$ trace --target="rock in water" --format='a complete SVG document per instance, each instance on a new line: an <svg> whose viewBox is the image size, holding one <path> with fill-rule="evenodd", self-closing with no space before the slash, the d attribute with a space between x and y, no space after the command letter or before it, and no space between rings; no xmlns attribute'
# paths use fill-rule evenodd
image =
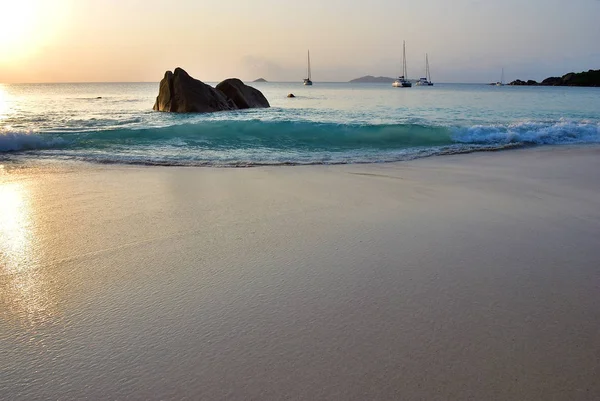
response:
<svg viewBox="0 0 600 401"><path fill-rule="evenodd" d="M173 112L210 112L226 110L233 110L237 108L222 92L198 80L193 78L180 68L176 68L173 72L167 71L160 83L159 95L158 95L153 109L158 111Z"/></svg>
<svg viewBox="0 0 600 401"><path fill-rule="evenodd" d="M269 103L263 94L258 90L252 87L246 85L240 80L236 78L231 78L223 81L216 86L216 89L224 93L228 98L232 100L236 107L240 109L253 108L265 108L270 107Z"/></svg>
<svg viewBox="0 0 600 401"><path fill-rule="evenodd" d="M296 96L292 93L290 93L286 96L289 98L295 98Z"/></svg>

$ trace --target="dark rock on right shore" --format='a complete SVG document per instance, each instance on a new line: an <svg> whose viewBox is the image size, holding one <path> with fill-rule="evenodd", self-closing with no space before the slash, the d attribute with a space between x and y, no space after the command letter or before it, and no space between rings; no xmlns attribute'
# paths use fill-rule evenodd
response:
<svg viewBox="0 0 600 401"><path fill-rule="evenodd" d="M525 82L521 80L517 80L510 83L510 85L525 85L532 86L536 85L547 86L571 86L594 87L600 87L600 70L590 70L586 72L576 73L571 72L560 77L549 77L544 79L540 84L533 80L529 80Z"/></svg>
<svg viewBox="0 0 600 401"><path fill-rule="evenodd" d="M551 77L544 79L541 83L541 85L548 86L557 86L561 85L561 78L559 77Z"/></svg>

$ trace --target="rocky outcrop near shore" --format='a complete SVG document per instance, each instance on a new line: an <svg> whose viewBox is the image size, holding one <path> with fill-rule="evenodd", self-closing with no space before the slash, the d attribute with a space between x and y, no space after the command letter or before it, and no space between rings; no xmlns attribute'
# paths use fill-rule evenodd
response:
<svg viewBox="0 0 600 401"><path fill-rule="evenodd" d="M394 82L395 79L390 77L382 77L384 76L377 77L369 75L351 80L350 83L390 83Z"/></svg>
<svg viewBox="0 0 600 401"><path fill-rule="evenodd" d="M572 86L595 87L600 87L600 70L590 70L586 72L576 73L571 72L560 77L550 77L545 79L540 83L533 80L523 81L518 79L510 83L509 85L519 86L523 85L532 86L538 85L545 86Z"/></svg>
<svg viewBox="0 0 600 401"><path fill-rule="evenodd" d="M238 79L227 79L214 88L192 77L184 70L178 67L173 72L167 71L160 83L159 90L153 109L157 111L184 113L202 113L260 107L269 107L269 103L261 92L254 88L248 86ZM226 93L219 88L220 84L228 92Z"/></svg>
<svg viewBox="0 0 600 401"><path fill-rule="evenodd" d="M266 108L270 107L269 102L262 93L258 90L245 84L240 80L236 78L231 78L223 81L216 86L216 89L225 94L225 96L233 102L238 109L257 108Z"/></svg>
<svg viewBox="0 0 600 401"><path fill-rule="evenodd" d="M539 83L537 81L533 80L523 81L519 79L516 80L508 84L510 85L517 86L532 86L539 85Z"/></svg>
<svg viewBox="0 0 600 401"><path fill-rule="evenodd" d="M547 78L542 81L541 85L552 86L579 86L596 87L600 87L600 70L590 70L586 72L576 73L571 72L560 77L553 77Z"/></svg>

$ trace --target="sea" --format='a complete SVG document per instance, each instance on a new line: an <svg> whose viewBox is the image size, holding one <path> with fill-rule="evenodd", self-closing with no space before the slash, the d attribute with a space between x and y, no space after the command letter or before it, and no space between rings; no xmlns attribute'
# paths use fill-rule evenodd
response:
<svg viewBox="0 0 600 401"><path fill-rule="evenodd" d="M430 87L394 88L389 84L319 83L307 88L300 83L248 83L263 92L271 104L271 108L220 112L205 114L175 114L152 111L159 84L146 83L0 84L0 160L17 162L74 161L94 163L189 166L241 167L265 165L290 165L394 162L430 156L548 145L592 144L600 142L600 88L491 86L483 84L436 84ZM296 98L287 98L291 92Z"/></svg>

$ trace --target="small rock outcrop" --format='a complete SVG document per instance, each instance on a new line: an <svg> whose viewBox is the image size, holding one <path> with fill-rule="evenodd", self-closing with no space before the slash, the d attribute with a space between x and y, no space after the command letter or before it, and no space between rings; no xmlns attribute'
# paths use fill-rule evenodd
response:
<svg viewBox="0 0 600 401"><path fill-rule="evenodd" d="M296 97L293 93L289 93L287 96L287 98L295 98Z"/></svg>
<svg viewBox="0 0 600 401"><path fill-rule="evenodd" d="M526 82L519 79L516 80L511 82L508 84L514 86L519 86L526 85Z"/></svg>
<svg viewBox="0 0 600 401"><path fill-rule="evenodd" d="M257 108L266 108L270 107L269 103L263 94L258 90L252 87L246 85L240 80L236 78L231 78L223 81L216 86L216 89L225 94L233 103L238 109Z"/></svg>
<svg viewBox="0 0 600 401"><path fill-rule="evenodd" d="M532 80L525 81L518 79L512 82L508 84L510 85L515 86L533 86L540 85L536 82L538 81Z"/></svg>
<svg viewBox="0 0 600 401"><path fill-rule="evenodd" d="M202 82L193 78L180 68L176 68L173 72L167 71L160 83L159 95L158 95L153 109L158 111L173 112L210 112L236 109L235 105L221 92Z"/></svg>
<svg viewBox="0 0 600 401"><path fill-rule="evenodd" d="M351 83L391 83L395 81L395 78L387 77L382 77L384 76L377 77L369 75L358 78L348 81Z"/></svg>

